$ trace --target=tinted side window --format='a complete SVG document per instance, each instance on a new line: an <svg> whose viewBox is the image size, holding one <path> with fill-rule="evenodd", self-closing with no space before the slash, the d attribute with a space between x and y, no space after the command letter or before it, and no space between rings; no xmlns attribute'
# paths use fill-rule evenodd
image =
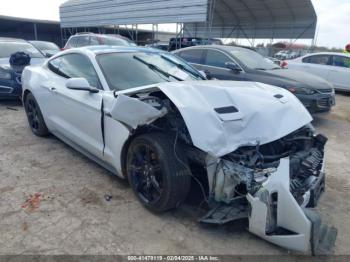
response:
<svg viewBox="0 0 350 262"><path fill-rule="evenodd" d="M329 65L330 63L330 56L328 55L314 55L316 56L311 56L307 57L302 60L303 63L308 63L324 65Z"/></svg>
<svg viewBox="0 0 350 262"><path fill-rule="evenodd" d="M201 59L203 52L203 50L197 49L194 49L190 50L182 51L178 53L177 54L177 55L186 61L190 63L201 64Z"/></svg>
<svg viewBox="0 0 350 262"><path fill-rule="evenodd" d="M221 52L213 50L208 50L207 53L206 57L205 62L206 65L213 66L217 67L226 68L226 65L224 65L228 62L234 62L228 56Z"/></svg>
<svg viewBox="0 0 350 262"><path fill-rule="evenodd" d="M92 36L91 38L90 36L90 45L100 45L99 41L98 41L97 37Z"/></svg>
<svg viewBox="0 0 350 262"><path fill-rule="evenodd" d="M79 47L88 46L90 43L90 37L88 36L80 36L79 38L78 36L78 41L76 46Z"/></svg>
<svg viewBox="0 0 350 262"><path fill-rule="evenodd" d="M350 58L342 56L333 56L333 66L343 67L348 68L350 68Z"/></svg>
<svg viewBox="0 0 350 262"><path fill-rule="evenodd" d="M87 57L84 56L79 54L69 54L67 55L61 56L61 61L59 66L59 70L58 74L66 78L70 78L81 77L86 78L90 85L94 87L101 88L96 72L93 66Z"/></svg>
<svg viewBox="0 0 350 262"><path fill-rule="evenodd" d="M69 39L66 45L66 48L72 48L76 47L77 41L78 40L77 37L73 37Z"/></svg>

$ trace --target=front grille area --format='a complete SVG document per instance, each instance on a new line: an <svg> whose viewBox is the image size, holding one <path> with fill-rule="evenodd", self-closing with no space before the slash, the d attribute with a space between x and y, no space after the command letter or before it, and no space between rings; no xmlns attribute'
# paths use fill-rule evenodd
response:
<svg viewBox="0 0 350 262"><path fill-rule="evenodd" d="M13 91L13 88L4 86L0 86L0 93L7 93L5 94L10 93Z"/></svg>
<svg viewBox="0 0 350 262"><path fill-rule="evenodd" d="M329 98L323 98L318 101L318 105L322 107L329 107L331 104L331 102Z"/></svg>
<svg viewBox="0 0 350 262"><path fill-rule="evenodd" d="M333 89L329 88L331 89L318 89L317 91L323 94L330 93L334 92L333 91Z"/></svg>

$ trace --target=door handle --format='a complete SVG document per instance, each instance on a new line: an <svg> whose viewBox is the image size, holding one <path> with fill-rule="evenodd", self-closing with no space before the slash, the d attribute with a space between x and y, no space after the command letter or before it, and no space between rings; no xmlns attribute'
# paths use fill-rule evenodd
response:
<svg viewBox="0 0 350 262"><path fill-rule="evenodd" d="M55 87L51 87L49 88L51 92L57 92L57 89Z"/></svg>

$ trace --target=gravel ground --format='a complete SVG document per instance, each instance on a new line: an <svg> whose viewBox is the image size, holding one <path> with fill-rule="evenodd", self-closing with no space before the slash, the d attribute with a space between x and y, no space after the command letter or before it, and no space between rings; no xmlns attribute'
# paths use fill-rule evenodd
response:
<svg viewBox="0 0 350 262"><path fill-rule="evenodd" d="M215 255L258 254L266 255L277 254L288 254L289 252L259 239L246 231L247 223L235 223L220 227L210 227L201 225L196 222L196 209L188 204L177 210L160 215L153 214L143 208L134 197L127 183L115 177L105 170L53 137L43 139L33 136L28 127L23 108L18 104L0 102L0 254L177 254L211 254ZM350 172L350 96L337 95L337 106L331 114L316 117L314 122L316 129L330 138L327 149L327 191L320 200L319 209L325 221L337 227L339 232L335 250L335 254L350 254L350 204L349 200ZM24 205L29 195L33 195L35 200L35 193L41 193L36 197L42 201L34 201L30 206ZM113 196L109 202L105 198L105 194Z"/></svg>

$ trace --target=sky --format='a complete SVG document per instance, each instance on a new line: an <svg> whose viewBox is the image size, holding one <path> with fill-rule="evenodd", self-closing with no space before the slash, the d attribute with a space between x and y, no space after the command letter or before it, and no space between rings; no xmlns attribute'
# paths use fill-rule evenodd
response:
<svg viewBox="0 0 350 262"><path fill-rule="evenodd" d="M332 47L344 48L346 44L350 44L350 30L348 29L350 24L350 0L312 0L318 15L317 40L317 45ZM59 5L67 0L0 0L1 5L0 10L0 15L14 16L19 17L40 19L53 20L59 20ZM164 25L159 27L159 30L173 30L174 26Z"/></svg>

